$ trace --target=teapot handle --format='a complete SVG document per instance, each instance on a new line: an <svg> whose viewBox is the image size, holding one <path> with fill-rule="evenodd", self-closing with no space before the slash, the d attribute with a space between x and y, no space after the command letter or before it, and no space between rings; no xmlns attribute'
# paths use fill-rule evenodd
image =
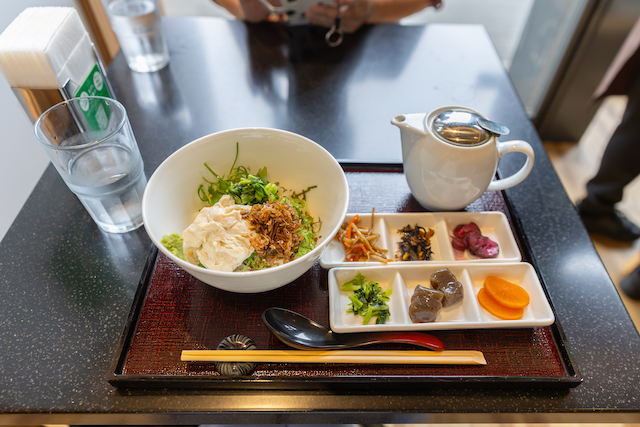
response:
<svg viewBox="0 0 640 427"><path fill-rule="evenodd" d="M514 141L498 142L497 146L499 159L500 159L506 154L512 152L523 152L528 158L523 166L519 171L508 177L492 181L486 191L492 191L503 190L515 186L524 180L530 173L533 167L535 155L533 150L529 143L521 140L512 140Z"/></svg>

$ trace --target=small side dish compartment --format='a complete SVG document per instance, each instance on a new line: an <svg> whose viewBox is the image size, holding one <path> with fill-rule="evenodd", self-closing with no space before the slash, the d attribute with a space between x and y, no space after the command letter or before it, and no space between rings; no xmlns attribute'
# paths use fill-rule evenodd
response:
<svg viewBox="0 0 640 427"><path fill-rule="evenodd" d="M445 263L419 264L396 263L386 267L334 268L329 271L330 325L335 332L358 332L388 330L442 330L549 326L555 321L554 315L533 267L527 263ZM410 320L409 308L414 291L419 284L431 289L430 278L434 272L447 267L462 285L463 297L461 301L439 310L435 321L426 323L415 323ZM488 276L497 276L525 289L530 298L529 304L525 307L521 319L505 320L497 317L486 310L479 304L477 295ZM376 324L374 319L363 325L363 317L348 312L351 292L341 290L343 284L353 279L359 273L368 281L376 282L385 290L391 287L392 291L387 304L389 308L389 319L383 324Z"/></svg>
<svg viewBox="0 0 640 427"><path fill-rule="evenodd" d="M500 212L442 212L440 213L412 213L374 214L372 224L371 213L358 215L360 221L359 226L363 228L372 229L374 233L379 234L377 246L387 250L387 257L390 261L385 265L390 266L395 263L403 264L426 264L442 262L477 262L481 263L510 262L518 262L523 259L508 223L506 216ZM456 250L452 245L452 237L457 226L474 222L479 227L481 234L498 244L499 250L497 256L490 258L485 258L474 255L468 250ZM402 236L399 230L406 226L414 227L419 226L428 231L433 229L433 234L430 238L431 255L427 261L401 261L396 256ZM385 264L375 260L350 262L345 260L346 248L338 239L334 239L323 252L320 261L321 266L327 269L335 267L384 266ZM356 214L350 214L344 219L347 224Z"/></svg>

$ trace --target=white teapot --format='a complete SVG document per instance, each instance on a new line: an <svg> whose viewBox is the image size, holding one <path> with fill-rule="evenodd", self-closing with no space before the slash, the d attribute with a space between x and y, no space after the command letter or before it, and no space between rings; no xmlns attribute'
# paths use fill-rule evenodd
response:
<svg viewBox="0 0 640 427"><path fill-rule="evenodd" d="M404 172L407 182L413 195L424 208L434 211L460 210L479 198L484 192L507 189L523 181L532 169L534 161L534 153L532 148L527 142L519 140L503 142L498 142L498 136L508 134L509 130L505 127L490 121L476 111L462 107L441 107L427 114L408 114L395 116L390 122L400 129L401 136ZM506 178L493 180L501 157L510 152L523 152L527 157L526 162L518 172Z"/></svg>

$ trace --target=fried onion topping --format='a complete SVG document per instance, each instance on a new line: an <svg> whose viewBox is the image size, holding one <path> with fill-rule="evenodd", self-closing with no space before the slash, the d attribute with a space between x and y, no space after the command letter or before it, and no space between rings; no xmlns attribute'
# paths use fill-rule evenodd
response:
<svg viewBox="0 0 640 427"><path fill-rule="evenodd" d="M251 225L255 233L252 238L251 243L257 254L266 262L267 266L277 266L294 259L296 251L302 243L303 237L298 233L302 228L302 223L299 216L294 207L278 200L261 204L253 205L250 211L244 214L245 218Z"/></svg>

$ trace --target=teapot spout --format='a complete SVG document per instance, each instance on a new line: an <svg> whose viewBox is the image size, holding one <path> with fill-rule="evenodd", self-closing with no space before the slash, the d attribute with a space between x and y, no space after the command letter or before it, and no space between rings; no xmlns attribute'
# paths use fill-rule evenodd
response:
<svg viewBox="0 0 640 427"><path fill-rule="evenodd" d="M396 116L391 119L391 124L397 126L400 130L402 146L403 157L406 158L406 155L414 144L426 135L423 122L425 114L404 114Z"/></svg>

